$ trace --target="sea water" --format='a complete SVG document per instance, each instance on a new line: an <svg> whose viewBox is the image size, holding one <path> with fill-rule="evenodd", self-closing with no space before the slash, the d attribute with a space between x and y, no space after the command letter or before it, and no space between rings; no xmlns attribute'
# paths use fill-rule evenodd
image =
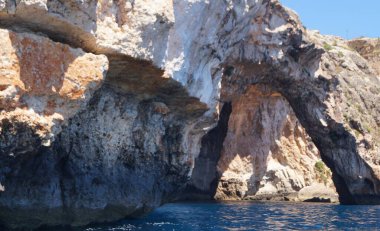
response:
<svg viewBox="0 0 380 231"><path fill-rule="evenodd" d="M246 230L380 230L380 206L348 206L336 204L275 202L244 202L203 203L205 202L193 203L177 203L167 204L157 209L148 215L137 219L127 219L117 222L104 225L99 225L89 226L80 230L88 231L108 231L131 230L156 231L160 230L169 231L215 230L229 230L233 231Z"/></svg>

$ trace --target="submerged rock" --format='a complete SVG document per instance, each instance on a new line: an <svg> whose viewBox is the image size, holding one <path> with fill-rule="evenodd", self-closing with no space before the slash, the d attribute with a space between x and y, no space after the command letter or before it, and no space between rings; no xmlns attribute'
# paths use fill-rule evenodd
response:
<svg viewBox="0 0 380 231"><path fill-rule="evenodd" d="M333 181L341 203L380 203L380 93L380 82L376 49L361 49L367 46L305 29L292 11L281 6L277 0L248 1L192 1L140 0L132 1L90 0L86 1L0 0L1 47L0 78L0 223L10 227L37 227L43 225L77 225L113 220L145 213L166 202L182 196L186 182L195 194L204 193L210 198L229 199L293 194L305 201L334 191ZM316 167L322 160L331 171L319 171ZM321 185L327 187L320 192L314 190Z"/></svg>

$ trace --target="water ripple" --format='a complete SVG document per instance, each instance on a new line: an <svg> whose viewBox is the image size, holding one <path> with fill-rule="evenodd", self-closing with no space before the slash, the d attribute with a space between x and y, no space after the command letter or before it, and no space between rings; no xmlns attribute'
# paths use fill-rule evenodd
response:
<svg viewBox="0 0 380 231"><path fill-rule="evenodd" d="M184 203L168 204L158 209L154 212L147 216L139 219L128 219L112 224L100 226L88 227L85 231L107 231L126 230L130 231L141 230L152 231L161 230L166 231L221 230L234 231L257 230L362 230L380 230L380 206L347 206L331 204L299 203L280 203L240 202L228 202L224 203Z"/></svg>

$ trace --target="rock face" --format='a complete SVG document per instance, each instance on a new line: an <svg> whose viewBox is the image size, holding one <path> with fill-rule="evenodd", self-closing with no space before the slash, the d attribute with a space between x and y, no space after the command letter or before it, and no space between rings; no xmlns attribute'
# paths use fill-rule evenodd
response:
<svg viewBox="0 0 380 231"><path fill-rule="evenodd" d="M105 77L109 62L105 56L85 53L79 49L73 49L66 45L53 42L47 38L27 33L16 33L11 31L0 29L1 40L0 45L1 58L0 65L0 110L1 137L0 152L4 155L18 156L29 152L41 145L48 147L55 137L61 130L61 126L86 106L93 94L101 85Z"/></svg>
<svg viewBox="0 0 380 231"><path fill-rule="evenodd" d="M10 227L37 227L43 224L50 225L64 224L84 225L94 221L100 222L119 219L132 214L146 213L166 201L170 200L169 194L179 189L182 183L186 181L192 165L193 158L183 147L183 142L187 142L187 147L191 148L191 141L197 141L188 128L194 119L200 117L206 109L205 105L189 95L181 85L170 79L158 77L164 73L147 62L133 60L123 56L109 56L110 63L106 81L102 84L109 63L105 56L90 54L50 40L44 37L23 33L1 30L6 39L0 51L5 55L2 64L2 107L0 124L1 170L1 204L0 221ZM182 134L186 134L187 141Z"/></svg>
<svg viewBox="0 0 380 231"><path fill-rule="evenodd" d="M376 48L366 49L368 45L307 31L293 12L281 6L277 0L233 1L101 0L74 1L44 0L0 0L1 47L0 78L0 223L10 227L37 227L43 224L52 225L63 224L76 225L113 220L147 212L165 202L174 199L175 192L180 192L192 175L190 186L195 191L203 191L224 199L297 193L300 199L322 193L315 190L319 183L331 189L331 180L321 174L320 159L331 169L333 181L342 203L380 203L380 105L380 86Z"/></svg>
<svg viewBox="0 0 380 231"><path fill-rule="evenodd" d="M190 195L186 195L187 199L202 195L206 198L214 198L219 200L256 199L288 200L303 201L318 198L333 201L337 200L336 193L331 178L331 173L321 160L319 152L306 132L297 119L289 104L283 96L266 85L253 85L242 95L232 100L232 108L226 123L218 125L218 131L225 129L224 137L218 139L214 137L204 137L218 144L219 150L203 143L204 150L197 159L191 182L187 190L190 191Z"/></svg>
<svg viewBox="0 0 380 231"><path fill-rule="evenodd" d="M318 185L321 193L333 191L330 197L334 197L334 188L329 171L317 171L316 164L321 161L318 150L312 142L305 130L300 124L290 106L282 95L272 90L267 86L255 85L247 89L246 93L232 101L232 113L229 118L227 135L226 135L217 168L220 178L215 199L237 199L249 197L254 198L288 196L312 185Z"/></svg>
<svg viewBox="0 0 380 231"><path fill-rule="evenodd" d="M303 139L303 143L317 147L323 160L333 170L333 179L339 193L341 202L350 203L370 203L377 200L377 196L364 196L357 191L355 196L348 196L347 191L354 191L363 186L359 191L363 190L367 192L372 189L377 192L377 183L370 183L368 179L372 178L377 182L379 172L378 119L379 108L378 101L379 78L374 70L366 60L350 48L349 43L337 37L331 36L323 36L314 31L305 31L305 37L323 50L318 63L316 72L319 76L314 80L314 86L296 81L297 90L285 80L280 79L278 84L274 78L279 74L275 67L269 67L261 63L249 66L245 63L227 67L223 81L221 97L227 102L240 102L238 91L244 98L248 98L252 88L251 83L255 86L263 85L286 99L294 110L297 118L305 128L313 142ZM276 119L276 113L269 114L273 109L277 114L281 113L281 108L267 106L267 110L262 109L256 114L261 115L265 112L271 116L254 119L257 105L237 108L235 117L233 108L230 120L232 127L228 124L228 131L225 138L222 151L211 155L214 162L220 158L219 163L208 169L214 174L209 174L206 181L214 183L206 186L197 184L196 180L190 181L190 189L212 197L229 199L249 197L260 198L281 197L289 193L296 191L303 194L299 199L304 200L307 189L315 193L315 187L307 187L301 190L293 182L301 182L299 176L308 177L299 173L287 179L288 187L271 187L276 180L268 185L265 164L271 169L273 149L280 150L281 155L285 156L290 153L286 150L286 144L282 140L292 143L291 139L282 133L283 126ZM347 174L351 174L349 189L336 178L337 164ZM318 112L317 101L323 94L327 94L324 104L324 112ZM307 155L311 151L300 149L294 142L291 148L292 152ZM339 126L330 131L328 121L332 120L339 122ZM306 163L300 164L296 168L289 160L285 163L291 166L293 172ZM252 131L270 131L266 135L256 134ZM360 166L368 166L369 172L359 170ZM355 170L344 170L347 166L358 166ZM259 121L259 125L255 128L249 121ZM350 140L355 140L355 147L349 148ZM277 193L272 194L262 193L269 189ZM313 169L310 161L308 170L312 175ZM314 115L313 129L309 128ZM307 108L307 102L316 107ZM331 195L334 191L323 189ZM302 71L308 74L308 70L303 67ZM327 80L323 80L323 75L329 76ZM348 133L342 133L341 128L345 129ZM196 164L194 172L199 171ZM219 182L215 190L215 181ZM325 116L332 116L327 121ZM335 148L327 151L327 147ZM310 57L299 60L313 59ZM321 125L318 131L317 123ZM346 160L351 155L352 160ZM287 75L283 73L279 78ZM201 157L207 161L208 157ZM277 127L271 130L270 126ZM340 159L339 155L346 156ZM333 142L339 146L334 147ZM328 132L323 136L323 131ZM361 75L361 79L356 78ZM254 103L252 99L248 101ZM336 165L331 165L333 161ZM365 81L368 85L364 86Z"/></svg>
<svg viewBox="0 0 380 231"><path fill-rule="evenodd" d="M357 39L349 41L348 40L348 45L353 49L357 51L360 55L368 61L372 68L376 71L379 76L380 74L380 39L359 38L361 39Z"/></svg>

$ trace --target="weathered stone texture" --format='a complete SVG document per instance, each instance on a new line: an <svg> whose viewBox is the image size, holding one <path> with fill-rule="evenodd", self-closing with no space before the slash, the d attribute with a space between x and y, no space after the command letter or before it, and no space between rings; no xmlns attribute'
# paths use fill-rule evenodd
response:
<svg viewBox="0 0 380 231"><path fill-rule="evenodd" d="M108 68L108 61L105 56L85 53L79 49L74 49L66 45L53 42L47 38L27 33L21 33L0 29L0 51L1 55L0 68L0 119L2 126L8 121L18 121L28 127L28 121L30 126L42 141L43 145L49 146L54 136L60 132L62 123L76 114L86 106L92 95L102 84ZM1 145L3 150L16 149L21 146L15 144L29 141L16 138L20 132L14 131L14 137L9 137L5 146ZM9 132L3 127L2 134Z"/></svg>
<svg viewBox="0 0 380 231"><path fill-rule="evenodd" d="M320 184L320 192L333 192L329 197L335 198L332 180L327 171L322 177L315 167L316 163L321 161L319 152L296 117L290 106L284 97L267 86L263 85L257 85L249 88L245 94L232 101L232 113L229 118L227 135L223 144L223 149L217 167L220 177L218 188L215 197L219 199L241 199L254 196L261 197L279 197L297 193L308 186Z"/></svg>
<svg viewBox="0 0 380 231"><path fill-rule="evenodd" d="M348 41L332 36L324 36L304 28L295 13L285 8L276 0L243 1L169 0L68 0L0 0L0 27L0 59L0 222L9 226L34 227L44 224L59 224L80 225L95 221L115 220L128 215L144 213L173 198L193 174L192 184L196 190L211 192L221 185L219 192L240 192L236 197L297 192L302 199L316 191L314 185L322 180L314 168L320 157L331 170L333 181L342 203L380 203L380 191L380 87L377 46L373 40Z"/></svg>

